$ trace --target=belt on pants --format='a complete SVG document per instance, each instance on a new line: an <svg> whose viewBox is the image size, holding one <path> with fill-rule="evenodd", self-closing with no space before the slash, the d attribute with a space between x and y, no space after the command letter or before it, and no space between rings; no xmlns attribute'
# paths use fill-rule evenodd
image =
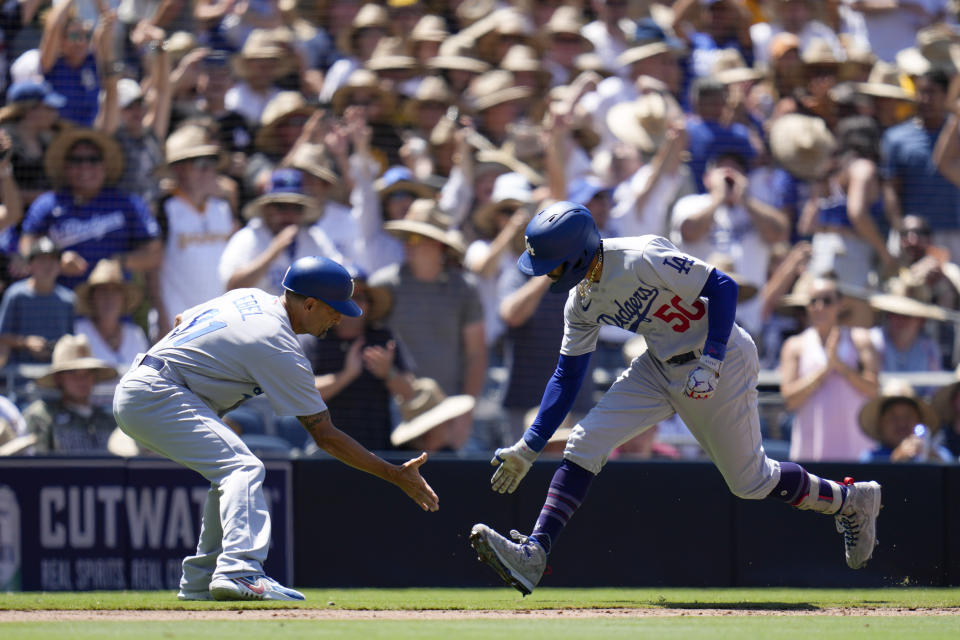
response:
<svg viewBox="0 0 960 640"><path fill-rule="evenodd" d="M149 355L144 355L140 363L141 365L145 365L154 369L159 372L163 369L166 365L165 361L159 358Z"/></svg>
<svg viewBox="0 0 960 640"><path fill-rule="evenodd" d="M684 364L697 358L698 357L697 353L693 351L688 352L676 355L665 361L666 364L673 365L679 365Z"/></svg>

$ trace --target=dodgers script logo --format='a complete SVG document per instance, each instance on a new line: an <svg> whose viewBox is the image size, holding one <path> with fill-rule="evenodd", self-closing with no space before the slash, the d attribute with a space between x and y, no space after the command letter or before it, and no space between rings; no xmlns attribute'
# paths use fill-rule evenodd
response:
<svg viewBox="0 0 960 640"><path fill-rule="evenodd" d="M626 329L635 333L642 322L652 322L647 316L653 303L657 297L659 290L655 288L648 288L640 285L628 299L622 302L618 300L613 301L618 310L614 315L602 314L598 316L597 322Z"/></svg>

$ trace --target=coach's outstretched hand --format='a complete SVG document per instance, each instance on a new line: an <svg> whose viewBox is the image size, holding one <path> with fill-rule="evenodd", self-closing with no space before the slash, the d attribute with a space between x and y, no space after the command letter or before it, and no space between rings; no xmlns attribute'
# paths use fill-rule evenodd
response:
<svg viewBox="0 0 960 640"><path fill-rule="evenodd" d="M537 458L539 454L528 446L522 438L511 447L496 449L494 457L491 461L491 465L498 466L491 479L491 485L493 490L499 493L513 493L530 468L532 464Z"/></svg>
<svg viewBox="0 0 960 640"><path fill-rule="evenodd" d="M394 482L400 488L425 511L437 511L439 507L438 496L426 481L419 473L419 469L427 460L427 453L425 452L418 457L409 460L399 467L399 471Z"/></svg>

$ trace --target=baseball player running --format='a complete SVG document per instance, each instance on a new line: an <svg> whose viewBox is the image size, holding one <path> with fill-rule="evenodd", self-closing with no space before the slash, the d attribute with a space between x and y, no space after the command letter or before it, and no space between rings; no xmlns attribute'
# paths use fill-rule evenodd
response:
<svg viewBox="0 0 960 640"><path fill-rule="evenodd" d="M383 461L333 425L325 403L314 386L314 375L295 335L309 333L319 337L340 321L342 315L361 316L361 310L351 299L354 285L347 271L335 261L320 257L304 257L292 263L283 280L284 293L278 297L257 289L236 289L178 315L174 329L144 355L139 355L116 389L113 412L121 429L147 447L203 475L212 484L203 510L201 531L196 555L185 557L178 598L182 600L304 600L304 595L264 575L263 567L270 541L270 517L262 490L265 468L238 436L218 418L244 400L265 393L277 415L296 415L319 447L345 463L397 485L424 510L435 511L439 507L436 494L418 472L428 457L425 453L398 466Z"/></svg>
<svg viewBox="0 0 960 640"><path fill-rule="evenodd" d="M539 517L529 537L512 530L510 541L484 524L475 524L469 537L481 560L495 570L505 582L526 595L538 584L553 544L586 495L592 481L614 448L677 412L738 497L748 499L775 498L798 508L835 515L837 529L843 536L847 565L860 569L872 555L882 487L876 482L836 482L815 476L793 462L776 462L765 455L761 440L756 387L759 367L756 347L747 333L734 323L738 286L726 274L684 253L657 235L602 240L590 213L583 205L559 201L537 214L526 227L526 250L517 262L520 270L532 276L549 275L552 293L569 293L564 312L565 327L557 369L547 384L536 420L515 445L495 451L492 488L499 493L513 493L567 413L581 384L601 325L616 325L646 337L647 351L633 362L569 436L562 461L551 482Z"/></svg>

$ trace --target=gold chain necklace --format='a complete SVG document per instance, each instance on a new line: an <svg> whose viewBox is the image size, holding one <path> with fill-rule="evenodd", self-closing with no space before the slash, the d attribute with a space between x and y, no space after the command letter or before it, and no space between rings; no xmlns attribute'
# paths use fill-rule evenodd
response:
<svg viewBox="0 0 960 640"><path fill-rule="evenodd" d="M603 262L603 250L602 243L598 251L598 258L596 263L585 278L578 283L577 287L578 293L581 298L585 298L593 292L599 280L599 276L602 272Z"/></svg>

